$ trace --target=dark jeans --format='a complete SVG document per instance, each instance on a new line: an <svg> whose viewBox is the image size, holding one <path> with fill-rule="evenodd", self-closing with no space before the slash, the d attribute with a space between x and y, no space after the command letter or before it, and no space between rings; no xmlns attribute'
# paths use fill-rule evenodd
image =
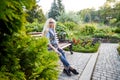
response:
<svg viewBox="0 0 120 80"><path fill-rule="evenodd" d="M64 51L62 49L58 48L58 50L61 54L61 56L59 57L64 66L69 67L70 65L66 58Z"/></svg>

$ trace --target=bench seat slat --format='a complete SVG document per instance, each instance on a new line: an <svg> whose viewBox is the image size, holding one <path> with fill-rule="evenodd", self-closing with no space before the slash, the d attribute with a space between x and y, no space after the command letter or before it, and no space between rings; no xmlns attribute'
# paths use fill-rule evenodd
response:
<svg viewBox="0 0 120 80"><path fill-rule="evenodd" d="M73 45L69 42L59 42L59 40L56 32L56 38L59 45L62 49L63 49L67 47ZM27 34L31 35L32 37L36 37L37 38L42 36L42 32L32 32ZM72 46L70 50L71 54L73 54L72 50Z"/></svg>
<svg viewBox="0 0 120 80"><path fill-rule="evenodd" d="M62 49L67 47L71 45L71 43L59 43L59 45Z"/></svg>

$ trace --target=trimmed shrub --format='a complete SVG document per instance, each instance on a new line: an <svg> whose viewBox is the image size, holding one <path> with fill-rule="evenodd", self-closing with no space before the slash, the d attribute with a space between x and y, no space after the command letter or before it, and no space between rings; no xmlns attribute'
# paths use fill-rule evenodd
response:
<svg viewBox="0 0 120 80"><path fill-rule="evenodd" d="M57 35L60 41L64 40L60 38L63 38L64 35L66 39L67 36L68 38L67 29L64 24L60 23L62 22L57 22L57 28L56 26Z"/></svg>
<svg viewBox="0 0 120 80"><path fill-rule="evenodd" d="M64 25L68 28L66 29L73 30L73 28L77 26L77 24L73 22L65 22Z"/></svg>
<svg viewBox="0 0 120 80"><path fill-rule="evenodd" d="M0 45L0 79L3 80L8 80L6 79L13 80L52 80L50 79L55 80L59 77L57 76L58 72L57 69L56 69L58 61L58 55L53 52L48 52L47 47L47 39L45 38L36 39L31 37L26 36L18 34L16 34L11 37L12 36L7 36L7 40L6 40L1 44Z"/></svg>
<svg viewBox="0 0 120 80"><path fill-rule="evenodd" d="M94 33L96 30L96 25L94 24L86 24L82 27L81 28L81 34L85 35L89 35L94 34Z"/></svg>
<svg viewBox="0 0 120 80"><path fill-rule="evenodd" d="M112 32L112 29L108 27L103 27L105 28L98 28L93 36L99 38L108 38L115 33Z"/></svg>
<svg viewBox="0 0 120 80"><path fill-rule="evenodd" d="M120 27L116 28L114 32L116 33L120 33Z"/></svg>
<svg viewBox="0 0 120 80"><path fill-rule="evenodd" d="M119 56L120 54L120 43L119 41L119 45L117 49Z"/></svg>
<svg viewBox="0 0 120 80"><path fill-rule="evenodd" d="M30 32L41 32L43 28L44 24L44 23L39 24L38 22L29 23L29 22L24 26L26 27L26 31L27 33Z"/></svg>
<svg viewBox="0 0 120 80"><path fill-rule="evenodd" d="M66 27L63 23L59 22L57 22L56 29L57 33L58 32L64 31L65 32L67 28Z"/></svg>
<svg viewBox="0 0 120 80"><path fill-rule="evenodd" d="M120 56L120 44L118 48L117 49Z"/></svg>

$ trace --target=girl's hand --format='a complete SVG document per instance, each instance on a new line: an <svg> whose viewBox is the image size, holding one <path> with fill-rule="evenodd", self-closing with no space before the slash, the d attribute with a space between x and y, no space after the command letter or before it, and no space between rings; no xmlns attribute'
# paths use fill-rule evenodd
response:
<svg viewBox="0 0 120 80"><path fill-rule="evenodd" d="M61 56L61 54L57 49L53 50L60 56Z"/></svg>

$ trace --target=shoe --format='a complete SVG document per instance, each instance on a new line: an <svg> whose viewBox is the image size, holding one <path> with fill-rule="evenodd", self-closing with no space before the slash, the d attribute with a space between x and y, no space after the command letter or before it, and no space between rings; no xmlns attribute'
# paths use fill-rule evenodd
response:
<svg viewBox="0 0 120 80"><path fill-rule="evenodd" d="M80 73L78 72L74 69L69 69L73 74L78 75Z"/></svg>
<svg viewBox="0 0 120 80"><path fill-rule="evenodd" d="M63 72L69 76L71 76L71 74L69 70L63 69Z"/></svg>

